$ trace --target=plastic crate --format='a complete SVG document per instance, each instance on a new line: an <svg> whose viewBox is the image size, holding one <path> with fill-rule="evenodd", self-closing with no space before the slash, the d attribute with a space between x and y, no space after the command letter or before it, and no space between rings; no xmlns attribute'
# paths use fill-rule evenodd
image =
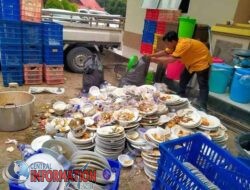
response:
<svg viewBox="0 0 250 190"><path fill-rule="evenodd" d="M4 21L0 20L0 44L3 45L20 45L22 42L21 28L21 24L20 22L10 21Z"/></svg>
<svg viewBox="0 0 250 190"><path fill-rule="evenodd" d="M158 19L159 14L160 10L156 9L148 9L147 8L146 13L145 19L148 20L152 20L157 21Z"/></svg>
<svg viewBox="0 0 250 190"><path fill-rule="evenodd" d="M167 23L165 22L158 22L157 24L156 33L159 34L165 34L166 30Z"/></svg>
<svg viewBox="0 0 250 190"><path fill-rule="evenodd" d="M21 19L22 21L35 22L40 23L41 21L41 16L42 0L21 0L20 9Z"/></svg>
<svg viewBox="0 0 250 190"><path fill-rule="evenodd" d="M44 74L45 82L48 84L63 84L64 82L64 68L63 70L64 66L62 65L44 65Z"/></svg>
<svg viewBox="0 0 250 190"><path fill-rule="evenodd" d="M1 64L7 66L21 66L22 64L22 46L20 45L2 45L0 48L0 56Z"/></svg>
<svg viewBox="0 0 250 190"><path fill-rule="evenodd" d="M177 10L160 10L158 18L158 21L163 22L177 22L179 17L180 15L181 17L181 11Z"/></svg>
<svg viewBox="0 0 250 190"><path fill-rule="evenodd" d="M141 46L140 53L145 54L151 54L153 51L153 45L151 44L146 43L142 43Z"/></svg>
<svg viewBox="0 0 250 190"><path fill-rule="evenodd" d="M23 63L26 64L42 64L43 62L42 46L24 45L23 48Z"/></svg>
<svg viewBox="0 0 250 190"><path fill-rule="evenodd" d="M45 64L52 65L59 65L63 64L64 57L63 56L63 46L44 46L44 60Z"/></svg>
<svg viewBox="0 0 250 190"><path fill-rule="evenodd" d="M250 169L243 164L227 152L211 141L201 134L195 134L160 144L161 157L159 161L159 165L156 176L156 180L152 189L162 190L169 189L209 189L181 163L185 162L189 162L201 171L207 178L221 189L233 190L238 189L250 189Z"/></svg>
<svg viewBox="0 0 250 190"><path fill-rule="evenodd" d="M19 0L0 0L0 20L16 21L20 21L20 5Z"/></svg>
<svg viewBox="0 0 250 190"><path fill-rule="evenodd" d="M238 160L242 162L247 166L250 168L250 159L243 157L237 157Z"/></svg>
<svg viewBox="0 0 250 190"><path fill-rule="evenodd" d="M59 24L52 22L44 22L43 25L43 44L47 46L62 46L63 44L63 26Z"/></svg>
<svg viewBox="0 0 250 190"><path fill-rule="evenodd" d="M42 25L38 23L29 23L26 22L22 23L22 36L23 44L26 45L41 45L42 43Z"/></svg>
<svg viewBox="0 0 250 190"><path fill-rule="evenodd" d="M157 25L157 22L156 21L146 20L145 19L144 26L144 31L152 33L155 33Z"/></svg>
<svg viewBox="0 0 250 190"><path fill-rule="evenodd" d="M23 85L23 67L21 66L15 67L17 66L13 67L9 66L3 66L2 64L2 68L3 82L5 87L7 87L9 83L13 82L17 82L19 85Z"/></svg>
<svg viewBox="0 0 250 190"><path fill-rule="evenodd" d="M24 78L25 84L42 84L43 80L43 65L39 64L25 64L24 67Z"/></svg>
<svg viewBox="0 0 250 190"><path fill-rule="evenodd" d="M147 43L152 44L154 43L154 33L146 32L148 31L143 31L142 40L143 43Z"/></svg>

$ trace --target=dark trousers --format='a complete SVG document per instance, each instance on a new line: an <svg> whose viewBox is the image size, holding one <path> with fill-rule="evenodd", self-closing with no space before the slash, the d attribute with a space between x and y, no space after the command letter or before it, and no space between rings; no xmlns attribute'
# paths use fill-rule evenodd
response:
<svg viewBox="0 0 250 190"><path fill-rule="evenodd" d="M181 96L185 97L186 88L193 75L196 73L197 74L197 78L199 86L199 95L198 102L200 105L201 106L206 108L208 99L209 87L208 83L209 73L209 68L204 70L191 73L190 74L186 68L185 68L181 75L179 86L179 90L178 94Z"/></svg>

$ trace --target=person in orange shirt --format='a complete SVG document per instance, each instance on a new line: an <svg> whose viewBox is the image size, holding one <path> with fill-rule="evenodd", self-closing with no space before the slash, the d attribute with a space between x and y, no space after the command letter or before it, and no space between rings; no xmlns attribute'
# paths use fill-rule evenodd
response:
<svg viewBox="0 0 250 190"><path fill-rule="evenodd" d="M207 110L207 105L209 89L208 85L209 71L210 64L212 63L212 58L208 49L203 43L197 40L186 38L178 38L178 33L171 31L164 35L163 40L165 43L167 48L166 49L150 55L148 55L151 59L151 61L160 64L166 64L170 63L179 59L185 64L185 68L181 75L178 94L183 97L186 97L185 92L186 92L186 88L192 76L196 73L199 86L199 97L197 103L198 109L205 111Z"/></svg>

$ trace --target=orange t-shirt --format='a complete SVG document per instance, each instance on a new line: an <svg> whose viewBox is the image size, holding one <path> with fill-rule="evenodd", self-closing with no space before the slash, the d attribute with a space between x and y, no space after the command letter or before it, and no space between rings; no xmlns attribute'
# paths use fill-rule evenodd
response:
<svg viewBox="0 0 250 190"><path fill-rule="evenodd" d="M197 40L185 38L181 38L183 39L179 39L176 47L173 53L172 54L173 57L181 58L182 62L186 65L185 66L190 73L197 71L201 71L205 69L209 68L209 66L212 62L212 58L208 49L203 43ZM170 52L168 51L170 50L166 49L167 52Z"/></svg>

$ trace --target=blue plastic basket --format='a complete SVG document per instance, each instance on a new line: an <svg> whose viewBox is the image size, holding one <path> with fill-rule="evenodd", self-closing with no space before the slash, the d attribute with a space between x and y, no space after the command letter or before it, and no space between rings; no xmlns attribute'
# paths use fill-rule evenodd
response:
<svg viewBox="0 0 250 190"><path fill-rule="evenodd" d="M119 162L112 160L108 160L109 164L111 167L112 172L115 172L116 179L114 183L109 187L108 186L108 190L118 190L119 188L120 173L121 169L121 164L120 166ZM9 183L9 190L27 190L24 186L11 183Z"/></svg>
<svg viewBox="0 0 250 190"><path fill-rule="evenodd" d="M43 59L42 46L38 45L36 46L35 44L34 46L30 45L26 45L24 46L23 47L23 63L26 64L41 64L43 63Z"/></svg>
<svg viewBox="0 0 250 190"><path fill-rule="evenodd" d="M16 21L20 21L20 1L18 0L0 0L0 20L7 20Z"/></svg>
<svg viewBox="0 0 250 190"><path fill-rule="evenodd" d="M149 33L151 32L144 31L142 37L142 42L145 43L153 44L154 42L154 33Z"/></svg>
<svg viewBox="0 0 250 190"><path fill-rule="evenodd" d="M20 22L8 21L4 21L0 20L0 44L3 45L17 45L22 43L21 27L21 23Z"/></svg>
<svg viewBox="0 0 250 190"><path fill-rule="evenodd" d="M250 168L250 159L242 157L237 157L238 160L242 162Z"/></svg>
<svg viewBox="0 0 250 190"><path fill-rule="evenodd" d="M63 64L64 57L63 54L63 46L44 46L44 63L50 65L54 65Z"/></svg>
<svg viewBox="0 0 250 190"><path fill-rule="evenodd" d="M185 162L189 162L201 171L207 178L221 189L231 190L240 189L250 189L250 169L243 164L227 152L201 134L196 134L181 138L160 144L160 148L161 156L156 176L156 180L153 187L154 190L177 189L209 189L181 163Z"/></svg>
<svg viewBox="0 0 250 190"><path fill-rule="evenodd" d="M2 45L0 48L0 56L1 64L5 66L18 66L22 65L22 46L20 45Z"/></svg>
<svg viewBox="0 0 250 190"><path fill-rule="evenodd" d="M43 25L43 44L47 46L51 46L57 45L55 46L61 45L62 47L63 43L63 26L59 24L52 22L44 22Z"/></svg>
<svg viewBox="0 0 250 190"><path fill-rule="evenodd" d="M42 43L42 25L38 23L33 23L23 22L22 25L22 36L23 44L26 45L41 45Z"/></svg>
<svg viewBox="0 0 250 190"><path fill-rule="evenodd" d="M5 66L1 65L3 78L3 82L5 87L7 87L9 83L14 82L18 83L19 85L23 85L24 80L23 78L24 76L23 71L23 67L22 65L17 67L16 65L15 67Z"/></svg>
<svg viewBox="0 0 250 190"><path fill-rule="evenodd" d="M157 22L156 21L146 20L144 22L144 31L150 32L151 33L155 33L157 28Z"/></svg>

